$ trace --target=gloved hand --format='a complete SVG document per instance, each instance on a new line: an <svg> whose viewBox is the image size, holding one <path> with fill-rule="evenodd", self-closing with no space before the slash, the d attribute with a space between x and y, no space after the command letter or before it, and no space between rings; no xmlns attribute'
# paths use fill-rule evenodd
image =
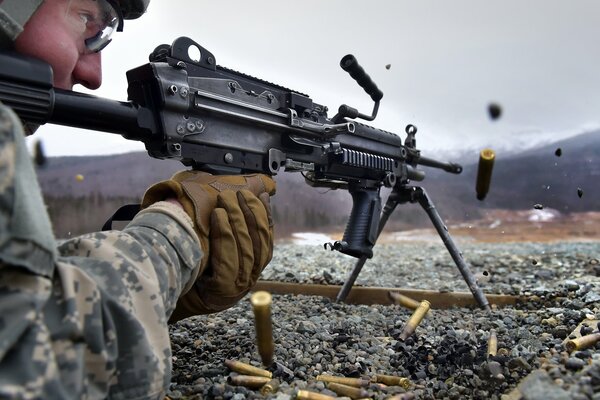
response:
<svg viewBox="0 0 600 400"><path fill-rule="evenodd" d="M194 222L196 231L200 239L204 253L197 280L190 290L180 298L170 321L175 321L192 315L216 312L230 307L236 303L253 287L261 272L271 259L273 246L273 224L269 202L269 196L275 194L275 182L267 176L258 174L233 176L217 176L195 171L183 171L174 175L171 180L161 182L153 186L146 192L142 201L142 209L155 202L175 197Z"/></svg>

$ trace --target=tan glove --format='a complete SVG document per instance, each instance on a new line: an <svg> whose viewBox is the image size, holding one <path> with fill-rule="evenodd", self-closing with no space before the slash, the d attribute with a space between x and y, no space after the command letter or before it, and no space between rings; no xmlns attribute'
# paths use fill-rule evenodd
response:
<svg viewBox="0 0 600 400"><path fill-rule="evenodd" d="M201 241L204 254L198 277L191 290L181 297L171 318L171 322L193 315L216 312L231 307L253 287L261 272L271 259L273 246L273 224L269 202L269 196L275 194L275 182L265 175L216 176L194 171L185 171L175 174L171 180L162 182L153 186L145 193L142 203L142 209L155 202L176 197L195 224L195 229Z"/></svg>

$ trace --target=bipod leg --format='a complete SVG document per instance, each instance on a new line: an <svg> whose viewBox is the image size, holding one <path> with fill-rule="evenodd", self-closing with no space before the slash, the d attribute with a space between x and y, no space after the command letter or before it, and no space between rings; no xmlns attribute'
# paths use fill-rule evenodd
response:
<svg viewBox="0 0 600 400"><path fill-rule="evenodd" d="M443 242L450 254L463 277L473 295L480 306L487 311L491 311L489 303L484 294L479 287L474 276L466 263L457 247L454 243L446 227L431 200L424 189L420 187L414 187L413 192L415 198L427 213Z"/></svg>
<svg viewBox="0 0 600 400"><path fill-rule="evenodd" d="M359 258L350 274L346 279L336 298L336 302L343 302L348 295L363 267L368 257L363 255ZM400 197L395 188L390 194L382 211L379 223L377 237L380 235L391 214L400 202Z"/></svg>

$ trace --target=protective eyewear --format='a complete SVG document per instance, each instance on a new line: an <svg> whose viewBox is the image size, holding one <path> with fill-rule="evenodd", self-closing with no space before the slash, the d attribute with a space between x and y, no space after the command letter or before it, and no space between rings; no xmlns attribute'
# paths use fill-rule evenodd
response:
<svg viewBox="0 0 600 400"><path fill-rule="evenodd" d="M89 53L99 52L107 46L112 40L112 34L116 31L122 31L123 25L123 19L119 7L114 4L114 0L70 0L67 12L67 18L75 34L79 36L83 41L85 47L84 52Z"/></svg>

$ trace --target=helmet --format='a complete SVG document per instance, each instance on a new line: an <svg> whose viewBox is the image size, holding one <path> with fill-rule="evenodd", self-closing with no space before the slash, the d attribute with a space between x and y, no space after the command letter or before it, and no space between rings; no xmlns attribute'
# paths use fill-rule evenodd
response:
<svg viewBox="0 0 600 400"><path fill-rule="evenodd" d="M151 0L118 0L114 1L111 1L111 3L115 3L120 10L122 15L124 19L135 19L141 16L146 10L150 1Z"/></svg>
<svg viewBox="0 0 600 400"><path fill-rule="evenodd" d="M23 30L23 27L29 19L41 4L44 0L0 0L0 49L10 47L14 41ZM147 9L150 0L103 0L111 5L119 16L118 27L118 31L122 30L123 23L123 19L135 19L141 16Z"/></svg>

